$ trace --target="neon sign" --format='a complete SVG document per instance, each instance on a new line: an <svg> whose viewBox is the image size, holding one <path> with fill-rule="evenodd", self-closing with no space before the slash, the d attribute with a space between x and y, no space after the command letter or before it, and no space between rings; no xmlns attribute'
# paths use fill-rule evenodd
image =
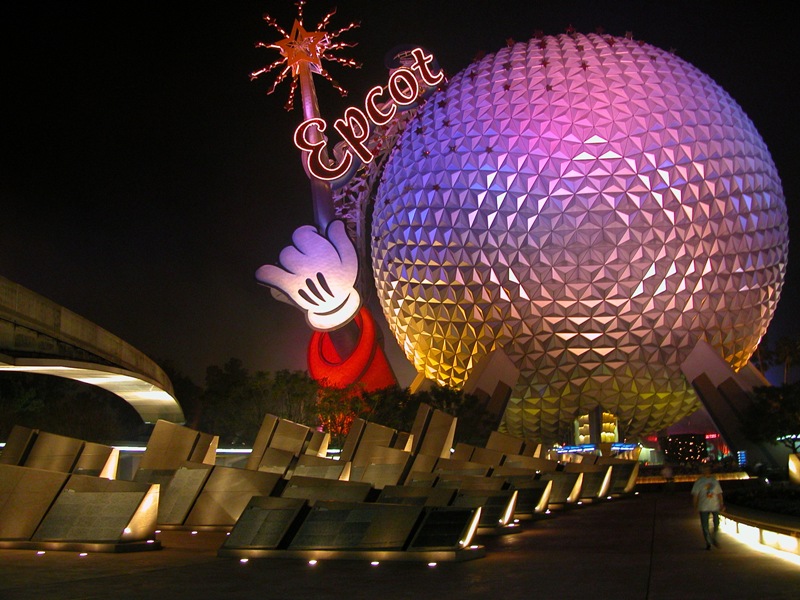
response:
<svg viewBox="0 0 800 600"><path fill-rule="evenodd" d="M425 89L433 88L444 80L444 72L433 73L431 66L434 57L420 48L416 48L410 52L414 62L408 67L400 67L391 73L386 87L376 86L369 90L365 98L363 110L352 106L345 110L343 116L334 122L333 127L342 138L345 147L335 152L338 160L328 165L327 154L327 142L323 135L328 125L319 117L308 119L299 125L294 134L294 143L303 152L307 172L315 178L326 181L341 180L351 173L357 161L368 165L375 157L367 145L373 126L384 126L393 119L399 110L407 109L417 102L424 84ZM379 102L388 92L389 102Z"/></svg>

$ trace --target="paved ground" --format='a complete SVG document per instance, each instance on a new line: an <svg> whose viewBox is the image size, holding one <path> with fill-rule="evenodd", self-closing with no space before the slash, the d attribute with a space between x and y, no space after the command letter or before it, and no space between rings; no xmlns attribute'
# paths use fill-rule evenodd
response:
<svg viewBox="0 0 800 600"><path fill-rule="evenodd" d="M72 552L50 552L38 557L34 551L0 551L0 600L125 599L203 600L331 598L422 599L480 598L487 599L633 599L797 599L800 595L800 566L751 550L723 534L720 549L706 551L687 491L670 494L645 493L633 498L571 509L547 520L524 524L521 534L484 539L487 557L462 563L441 563L433 569L422 563L384 563L374 568L364 561L328 561L312 567L300 561L277 559L252 559L247 563L215 557L221 539L217 533L191 540L200 547L186 548L186 534L164 534L162 551L126 554L91 554L83 558Z"/></svg>

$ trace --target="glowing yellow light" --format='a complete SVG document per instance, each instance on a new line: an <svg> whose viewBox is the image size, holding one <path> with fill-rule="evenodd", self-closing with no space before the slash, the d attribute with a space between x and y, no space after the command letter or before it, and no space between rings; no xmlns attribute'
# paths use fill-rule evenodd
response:
<svg viewBox="0 0 800 600"><path fill-rule="evenodd" d="M741 540L749 544L754 545L760 544L760 530L755 527L741 523L738 524L738 535Z"/></svg>
<svg viewBox="0 0 800 600"><path fill-rule="evenodd" d="M763 544L784 551L797 553L798 548L798 539L789 535L784 534L773 531L762 530L761 535Z"/></svg>
<svg viewBox="0 0 800 600"><path fill-rule="evenodd" d="M800 557L798 553L800 546L798 539L792 536L769 530L765 530L723 517L720 522L720 530L730 535L751 548L762 553L786 560L800 567Z"/></svg>
<svg viewBox="0 0 800 600"><path fill-rule="evenodd" d="M462 548L469 545L477 529L480 519L482 507L478 507L469 526L467 533L463 539L459 543Z"/></svg>
<svg viewBox="0 0 800 600"><path fill-rule="evenodd" d="M510 521L513 516L515 509L519 491L515 490L512 495L507 505L503 516L500 520L500 525L507 525Z"/></svg>

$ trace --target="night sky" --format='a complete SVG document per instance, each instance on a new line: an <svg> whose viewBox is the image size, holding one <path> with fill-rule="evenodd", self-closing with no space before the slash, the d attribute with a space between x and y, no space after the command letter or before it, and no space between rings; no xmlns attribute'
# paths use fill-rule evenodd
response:
<svg viewBox="0 0 800 600"><path fill-rule="evenodd" d="M267 11L288 31L296 12L291 0L198 3L175 0L167 2L24 2L3 6L0 99L0 274L97 323L157 360L170 359L200 384L207 366L238 357L250 370L305 369L305 351L310 332L300 311L278 302L254 280L255 269L275 261L296 227L312 223L309 187L291 138L302 111L285 112L288 83L267 97L271 76L250 83L248 74L278 58L277 50L254 49L255 41L274 42L278 37L260 18ZM796 20L767 3L696 0L690 2L554 1L341 1L332 30L361 19L362 27L344 36L360 45L343 53L365 63L359 71L327 65L351 95L341 100L325 81L317 81L323 116L335 120L349 104L361 103L367 89L386 82L385 54L398 44L419 44L430 50L450 75L466 67L479 52L495 52L510 38L525 42L539 29L546 34L561 34L571 25L578 31L626 35L675 52L712 77L742 106L766 141L782 179L792 228L797 230L800 191ZM769 336L800 335L800 326L794 314L800 302L800 263L796 243L792 243L787 284ZM385 343L402 385L414 376L392 337ZM309 0L305 25L313 27L335 2Z"/></svg>

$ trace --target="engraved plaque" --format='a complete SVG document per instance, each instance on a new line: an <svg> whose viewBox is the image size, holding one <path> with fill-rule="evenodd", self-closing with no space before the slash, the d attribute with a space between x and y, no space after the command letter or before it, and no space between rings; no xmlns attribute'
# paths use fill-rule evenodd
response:
<svg viewBox="0 0 800 600"><path fill-rule="evenodd" d="M216 466L207 479L188 516L183 523L188 526L213 525L233 525L254 496L268 496L280 480L280 476L275 474L228 467Z"/></svg>
<svg viewBox="0 0 800 600"><path fill-rule="evenodd" d="M24 464L25 457L34 443L37 431L29 428L18 425L14 425L9 435L5 446L0 453L0 464L16 465L20 465Z"/></svg>
<svg viewBox="0 0 800 600"><path fill-rule="evenodd" d="M609 491L611 494L620 494L625 493L636 463L632 461L630 462L613 463L612 467L611 485Z"/></svg>
<svg viewBox="0 0 800 600"><path fill-rule="evenodd" d="M450 550L461 548L459 543L467 533L468 528L477 509L452 507L440 508L425 508L425 515L422 523L415 534L409 546L409 550Z"/></svg>
<svg viewBox="0 0 800 600"><path fill-rule="evenodd" d="M387 503L410 504L421 506L437 506L441 507L448 506L452 501L455 496L456 490L447 488L399 486L385 486L379 495L378 502Z"/></svg>
<svg viewBox="0 0 800 600"><path fill-rule="evenodd" d="M0 464L0 539L9 540L28 540L32 537L47 511L67 481L68 474L11 465Z"/></svg>
<svg viewBox="0 0 800 600"><path fill-rule="evenodd" d="M422 510L419 506L371 503L332 502L322 501L314 505L290 545L291 549L363 550L368 549L400 550L405 546Z"/></svg>
<svg viewBox="0 0 800 600"><path fill-rule="evenodd" d="M73 490L65 490L59 496L33 537L33 541L73 541L114 542L119 540L144 496L144 492L77 492Z"/></svg>
<svg viewBox="0 0 800 600"><path fill-rule="evenodd" d="M566 503L574 488L580 473L555 472L550 473L543 473L540 478L543 480L552 480L553 484L550 497L550 504L561 504Z"/></svg>
<svg viewBox="0 0 800 600"><path fill-rule="evenodd" d="M84 444L82 440L44 432L39 432L24 465L28 467L70 473L74 467Z"/></svg>
<svg viewBox="0 0 800 600"><path fill-rule="evenodd" d="M495 450L505 454L516 455L521 454L524 446L524 440L502 433L496 431L492 431L486 444L486 449Z"/></svg>
<svg viewBox="0 0 800 600"><path fill-rule="evenodd" d="M224 548L253 548L276 549L287 543L285 539L297 520L302 518L307 509L305 500L267 497L253 497L237 521L223 545Z"/></svg>
<svg viewBox="0 0 800 600"><path fill-rule="evenodd" d="M466 489L468 490L459 490L452 504L455 507L476 508L480 507L482 510L480 520L480 525L487 527L494 527L503 522L504 516L509 508L509 504L514 500L514 492L510 490L498 490L494 491L474 490Z"/></svg>
<svg viewBox="0 0 800 600"><path fill-rule="evenodd" d="M215 467L193 463L193 467L183 466L178 469L167 486L161 490L158 514L158 524L182 525L195 502L210 472Z"/></svg>
<svg viewBox="0 0 800 600"><path fill-rule="evenodd" d="M260 471L272 473L283 476L288 470L295 459L295 455L293 452L270 447L265 450L262 456L259 464L257 470Z"/></svg>
<svg viewBox="0 0 800 600"><path fill-rule="evenodd" d="M271 448L290 452L296 457L300 456L307 439L310 435L310 428L306 426L285 419L281 419L276 428L269 446Z"/></svg>
<svg viewBox="0 0 800 600"><path fill-rule="evenodd" d="M370 484L362 482L344 481L297 476L289 480L281 495L285 498L298 498L308 500L312 502L319 501L331 501L336 500L354 502L364 502L372 488Z"/></svg>
<svg viewBox="0 0 800 600"><path fill-rule="evenodd" d="M190 457L196 445L198 437L198 431L163 420L158 420L149 439L145 452L141 459L139 467L143 469L165 470L176 469Z"/></svg>
<svg viewBox="0 0 800 600"><path fill-rule="evenodd" d="M79 474L100 476L107 464L114 450L111 446L90 442L85 442L79 456L73 472Z"/></svg>

